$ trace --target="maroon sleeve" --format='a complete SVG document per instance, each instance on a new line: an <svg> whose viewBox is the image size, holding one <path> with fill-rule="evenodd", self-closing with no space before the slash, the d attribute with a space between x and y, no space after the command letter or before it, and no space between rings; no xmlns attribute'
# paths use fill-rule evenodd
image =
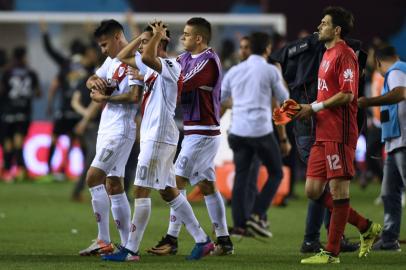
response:
<svg viewBox="0 0 406 270"><path fill-rule="evenodd" d="M210 59L201 69L191 76L188 76L190 77L184 79L182 91L185 92L191 91L198 88L203 86L214 87L217 81L219 75L218 68L214 60Z"/></svg>

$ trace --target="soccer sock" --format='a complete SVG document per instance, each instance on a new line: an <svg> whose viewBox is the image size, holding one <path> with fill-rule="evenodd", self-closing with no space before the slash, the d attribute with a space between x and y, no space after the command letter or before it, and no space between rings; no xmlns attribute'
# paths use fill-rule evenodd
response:
<svg viewBox="0 0 406 270"><path fill-rule="evenodd" d="M182 222L180 218L177 215L176 211L171 207L170 210L170 216L169 225L168 229L167 234L176 238L178 238L179 235L181 230ZM179 190L180 194L186 198L186 190L182 189L183 190Z"/></svg>
<svg viewBox="0 0 406 270"><path fill-rule="evenodd" d="M55 151L55 144L51 142L50 148L49 149L48 164L49 169L48 173L51 174L52 172L52 158Z"/></svg>
<svg viewBox="0 0 406 270"><path fill-rule="evenodd" d="M130 229L131 225L131 211L129 203L125 192L110 196L111 202L111 207L112 215L115 221L117 228L119 232L122 246L125 246L128 239Z"/></svg>
<svg viewBox="0 0 406 270"><path fill-rule="evenodd" d="M225 209L224 203L222 198L219 192L217 190L215 193L204 197L210 218L214 227L215 232L217 237L225 236L229 236L227 225Z"/></svg>
<svg viewBox="0 0 406 270"><path fill-rule="evenodd" d="M91 194L93 210L95 215L98 226L98 239L110 244L109 223L109 217L110 201L104 185L104 184L89 188Z"/></svg>
<svg viewBox="0 0 406 270"><path fill-rule="evenodd" d="M151 208L151 199L149 198L134 199L134 213L129 236L128 240L125 247L136 254L139 250L140 243L150 218Z"/></svg>
<svg viewBox="0 0 406 270"><path fill-rule="evenodd" d="M207 241L207 236L205 232L204 232L195 216L191 206L183 195L179 194L177 197L168 203L174 210L176 212L176 216L184 223L186 228L190 234L194 239L196 243L203 243Z"/></svg>
<svg viewBox="0 0 406 270"><path fill-rule="evenodd" d="M358 230L362 233L363 233L368 230L369 226L369 223L367 219L362 216L356 211L350 207L349 214L348 222L352 225L358 228Z"/></svg>
<svg viewBox="0 0 406 270"><path fill-rule="evenodd" d="M320 197L320 198L316 200L316 202L321 204L325 207L331 211L333 207L333 199L331 193L326 188L323 193Z"/></svg>
<svg viewBox="0 0 406 270"><path fill-rule="evenodd" d="M8 152L4 151L4 169L8 171L9 170L11 169L12 160L13 156L13 152L11 151Z"/></svg>
<svg viewBox="0 0 406 270"><path fill-rule="evenodd" d="M326 250L330 252L337 257L340 252L340 242L342 238L349 215L349 199L340 199L333 201L333 206L331 218L329 231L328 238L328 242L326 246Z"/></svg>
<svg viewBox="0 0 406 270"><path fill-rule="evenodd" d="M20 149L16 149L15 152L16 161L17 165L21 167L25 167L25 164L23 156L23 150L21 147Z"/></svg>
<svg viewBox="0 0 406 270"><path fill-rule="evenodd" d="M350 206L349 211L348 223L358 228L358 229L361 233L365 232L368 228L369 224L368 220L362 216L356 211L351 207ZM329 191L325 190L323 194L317 201L322 204L331 211L333 207L333 201L331 193Z"/></svg>

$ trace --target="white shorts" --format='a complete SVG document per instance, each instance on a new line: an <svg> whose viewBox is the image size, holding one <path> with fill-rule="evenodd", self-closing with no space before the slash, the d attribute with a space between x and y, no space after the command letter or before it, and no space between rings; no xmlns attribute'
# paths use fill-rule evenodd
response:
<svg viewBox="0 0 406 270"><path fill-rule="evenodd" d="M189 179L191 185L194 185L203 180L215 181L215 169L214 160L220 145L220 135L214 136L209 136L194 134L190 135L186 135L183 140L181 150L175 164L175 175Z"/></svg>
<svg viewBox="0 0 406 270"><path fill-rule="evenodd" d="M176 152L176 145L172 145L153 141L146 141L141 143L135 180L133 185L151 188L159 190L165 189L167 186L176 187L176 179L174 171L174 165L173 163Z"/></svg>
<svg viewBox="0 0 406 270"><path fill-rule="evenodd" d="M124 177L126 163L127 163L133 144L135 140L119 135L98 134L97 138L96 149L96 153L95 157L92 162L91 167L95 167L104 171L107 176Z"/></svg>

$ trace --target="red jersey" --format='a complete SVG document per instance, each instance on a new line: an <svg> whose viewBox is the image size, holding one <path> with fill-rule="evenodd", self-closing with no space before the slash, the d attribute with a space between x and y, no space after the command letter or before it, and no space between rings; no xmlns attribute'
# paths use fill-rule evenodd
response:
<svg viewBox="0 0 406 270"><path fill-rule="evenodd" d="M325 109L320 111L316 114L316 141L326 141L342 143L354 148L356 147L358 135L357 118L357 103L358 89L359 71L357 57L352 49L343 41L337 43L334 47L327 49L323 56L318 73L318 89L317 102L321 102L326 100L340 92L352 93L355 97L350 104L332 108Z"/></svg>

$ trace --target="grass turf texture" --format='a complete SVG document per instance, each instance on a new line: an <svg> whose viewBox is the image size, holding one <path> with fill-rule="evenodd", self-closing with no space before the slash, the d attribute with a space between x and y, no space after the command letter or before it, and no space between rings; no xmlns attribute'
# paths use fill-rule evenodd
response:
<svg viewBox="0 0 406 270"><path fill-rule="evenodd" d="M178 255L161 257L146 254L145 249L155 244L166 232L169 209L154 191L151 218L141 245L141 261L137 263L125 263L103 262L97 257L79 257L78 251L88 246L91 240L96 237L96 224L92 213L89 196L87 195L88 203L74 203L69 201L72 183L60 183L40 184L26 183L8 184L0 183L0 269L59 269L195 269L234 269L312 269L321 268L326 266L300 266L300 259L308 256L298 253L302 241L307 204L303 194L303 183L296 186L301 199L290 202L287 208L270 208L269 217L274 238L262 242L252 239L234 240L236 254L225 257L207 257L200 261L194 262L184 261L192 248L194 242L183 227L180 237ZM342 253L340 265L330 265L329 269L335 268L339 269L406 269L405 244L402 252L374 252L366 259L357 259L357 253ZM362 191L353 183L351 193L351 203L362 213L376 221L383 222L383 207L373 205L373 201L379 193L379 186L375 184L368 187L367 191ZM193 208L205 231L211 233L211 227L205 205L201 203L193 203ZM350 225L346 228L346 235L353 239L358 237L357 231ZM111 219L111 236L114 242L119 242L118 233ZM404 224L400 236L405 238L406 232ZM325 241L325 230L322 228L322 241ZM231 210L226 208L229 216Z"/></svg>

